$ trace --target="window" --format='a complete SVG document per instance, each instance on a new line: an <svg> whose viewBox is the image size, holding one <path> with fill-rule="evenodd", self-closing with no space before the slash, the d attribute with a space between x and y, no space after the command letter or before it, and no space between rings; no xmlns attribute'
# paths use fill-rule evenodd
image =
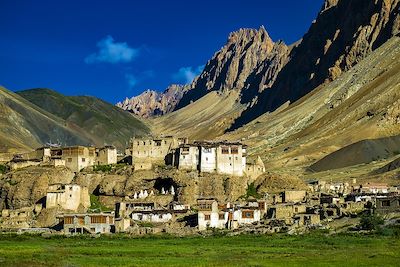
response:
<svg viewBox="0 0 400 267"><path fill-rule="evenodd" d="M206 161L208 161L208 157L206 157Z"/></svg>
<svg viewBox="0 0 400 267"><path fill-rule="evenodd" d="M106 217L104 216L93 216L90 218L91 220L92 225L94 223L106 223Z"/></svg>
<svg viewBox="0 0 400 267"><path fill-rule="evenodd" d="M242 218L254 218L254 212L252 211L243 211L242 214Z"/></svg>
<svg viewBox="0 0 400 267"><path fill-rule="evenodd" d="M211 148L204 148L202 149L203 153L211 153Z"/></svg>
<svg viewBox="0 0 400 267"><path fill-rule="evenodd" d="M234 154L238 154L238 147L236 146L232 146L231 149L231 153Z"/></svg>
<svg viewBox="0 0 400 267"><path fill-rule="evenodd" d="M221 147L222 153L223 154L229 154L229 147L225 146L223 146Z"/></svg>
<svg viewBox="0 0 400 267"><path fill-rule="evenodd" d="M225 218L224 214L219 214L219 220L224 220Z"/></svg>
<svg viewBox="0 0 400 267"><path fill-rule="evenodd" d="M73 217L65 217L64 220L64 224L73 224Z"/></svg>
<svg viewBox="0 0 400 267"><path fill-rule="evenodd" d="M67 160L68 162L72 162L72 158L68 158Z"/></svg>
<svg viewBox="0 0 400 267"><path fill-rule="evenodd" d="M297 214L298 210L298 207L295 207L295 211Z"/></svg>
<svg viewBox="0 0 400 267"><path fill-rule="evenodd" d="M146 142L144 140L143 145L146 145Z"/></svg>
<svg viewBox="0 0 400 267"><path fill-rule="evenodd" d="M84 158L82 158L82 162L85 162L87 160Z"/></svg>
<svg viewBox="0 0 400 267"><path fill-rule="evenodd" d="M233 158L229 157L229 161L230 160Z"/></svg>
<svg viewBox="0 0 400 267"><path fill-rule="evenodd" d="M381 205L383 207L390 207L390 200L382 200Z"/></svg>
<svg viewBox="0 0 400 267"><path fill-rule="evenodd" d="M159 215L159 219L162 219L163 217L163 215Z"/></svg>
<svg viewBox="0 0 400 267"><path fill-rule="evenodd" d="M205 215L205 220L208 221L211 219L210 216L211 215Z"/></svg>

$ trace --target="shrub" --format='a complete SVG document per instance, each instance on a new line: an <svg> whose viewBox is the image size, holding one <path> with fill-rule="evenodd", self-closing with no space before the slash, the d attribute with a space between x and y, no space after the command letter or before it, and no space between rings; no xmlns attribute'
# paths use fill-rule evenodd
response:
<svg viewBox="0 0 400 267"><path fill-rule="evenodd" d="M2 174L6 173L7 169L8 168L4 165L1 165L0 163L0 174Z"/></svg>
<svg viewBox="0 0 400 267"><path fill-rule="evenodd" d="M110 172L112 170L112 166L110 165L97 165L93 166L93 171L95 171Z"/></svg>
<svg viewBox="0 0 400 267"><path fill-rule="evenodd" d="M257 189L255 185L253 184L255 183L251 183L250 185L249 183L246 193L246 198L252 197L257 198L261 198L261 196L257 191Z"/></svg>
<svg viewBox="0 0 400 267"><path fill-rule="evenodd" d="M366 230L378 230L380 226L384 223L384 219L380 216L376 214L365 214L367 215L362 215L360 222L360 225L361 229Z"/></svg>

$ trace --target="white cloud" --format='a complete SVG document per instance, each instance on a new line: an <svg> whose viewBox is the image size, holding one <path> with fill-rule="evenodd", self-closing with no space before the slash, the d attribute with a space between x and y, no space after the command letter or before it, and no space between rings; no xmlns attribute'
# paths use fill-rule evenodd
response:
<svg viewBox="0 0 400 267"><path fill-rule="evenodd" d="M108 36L97 43L98 52L92 54L86 57L84 61L88 64L91 64L101 62L111 63L113 64L122 62L124 63L131 62L138 54L140 49L130 48L126 42L115 42L112 36Z"/></svg>
<svg viewBox="0 0 400 267"><path fill-rule="evenodd" d="M173 74L173 78L175 81L182 82L188 84L192 82L196 76L200 75L204 68L204 65L202 65L195 68L191 67L183 67L179 69L177 73Z"/></svg>
<svg viewBox="0 0 400 267"><path fill-rule="evenodd" d="M126 73L125 78L128 84L129 88L130 89L131 89L136 86L137 82L138 84L138 79L133 75L131 74L127 74Z"/></svg>

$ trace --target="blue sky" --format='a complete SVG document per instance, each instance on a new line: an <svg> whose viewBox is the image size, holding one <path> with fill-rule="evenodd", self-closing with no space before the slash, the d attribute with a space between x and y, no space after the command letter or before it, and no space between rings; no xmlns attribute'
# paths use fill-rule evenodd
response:
<svg viewBox="0 0 400 267"><path fill-rule="evenodd" d="M0 0L0 84L13 91L40 87L53 89L67 95L92 95L113 103L138 94L147 89L162 91L171 83L187 83L198 73L215 52L223 46L230 32L243 28L258 28L263 24L273 40L283 39L288 45L300 39L308 29L322 5L323 0L282 0L278 1L262 0L231 0L227 1L195 0L191 1L177 0L148 0L144 1L124 0L84 0Z"/></svg>

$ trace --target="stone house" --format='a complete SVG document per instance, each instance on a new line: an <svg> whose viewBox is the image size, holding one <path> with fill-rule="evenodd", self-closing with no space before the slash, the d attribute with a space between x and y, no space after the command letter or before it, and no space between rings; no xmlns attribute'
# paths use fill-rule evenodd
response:
<svg viewBox="0 0 400 267"><path fill-rule="evenodd" d="M266 203L263 201L251 201L243 205L238 204L234 205L230 203L223 205L219 205L215 199L198 199L197 203L198 215L198 227L200 231L205 230L208 228L229 229L235 229L243 225L250 224L260 221L266 211Z"/></svg>
<svg viewBox="0 0 400 267"><path fill-rule="evenodd" d="M113 146L106 146L95 150L97 151L96 152L96 164L99 165L103 165L116 164L117 162L117 149Z"/></svg>
<svg viewBox="0 0 400 267"><path fill-rule="evenodd" d="M318 214L298 214L294 216L294 224L299 227L306 226L316 225L320 224L320 215Z"/></svg>
<svg viewBox="0 0 400 267"><path fill-rule="evenodd" d="M91 147L77 146L73 146L75 147L66 147L62 148L62 152L61 159L65 160L65 165L73 171L78 172L84 168L95 165L96 156L95 152L95 148Z"/></svg>
<svg viewBox="0 0 400 267"><path fill-rule="evenodd" d="M376 212L380 214L396 213L400 212L400 197L399 195L395 195L393 196L389 196L382 198L377 198L375 208L376 208Z"/></svg>
<svg viewBox="0 0 400 267"><path fill-rule="evenodd" d="M60 208L64 210L70 210L76 212L80 207L85 210L90 207L90 198L88 188L84 187L74 184L62 185L64 184L53 184L55 185L50 185L47 191L46 198L46 208Z"/></svg>
<svg viewBox="0 0 400 267"><path fill-rule="evenodd" d="M41 211L42 210L42 206L41 204L37 204L30 207L26 207L18 209L11 210L9 209L3 209L1 212L0 228L3 229L14 229L29 228L33 222L34 216L38 215Z"/></svg>
<svg viewBox="0 0 400 267"><path fill-rule="evenodd" d="M175 219L177 216L185 214L189 211L189 206L173 202L169 204L167 208L160 207L153 202L121 202L116 204L116 217L118 221L118 225L117 227L119 232L125 231L130 225L131 220L139 222L160 223L165 223Z"/></svg>
<svg viewBox="0 0 400 267"><path fill-rule="evenodd" d="M114 229L114 213L113 212L109 213L91 213L65 214L58 217L63 226L63 230L65 234L79 233L80 234L87 233L91 234L102 233L100 234L111 233Z"/></svg>
<svg viewBox="0 0 400 267"><path fill-rule="evenodd" d="M244 171L248 177L250 177L253 182L255 180L266 171L264 163L259 155L255 161L250 161L246 162L246 168Z"/></svg>
<svg viewBox="0 0 400 267"><path fill-rule="evenodd" d="M282 202L287 203L293 202L294 203L301 202L305 201L306 195L307 195L305 190L287 190L283 192L282 193Z"/></svg>
<svg viewBox="0 0 400 267"><path fill-rule="evenodd" d="M203 142L195 142L192 144L185 144L179 147L176 151L177 155L175 156L176 160L175 165L181 170L198 170L198 172L223 174L237 176L243 176L246 169L246 147L240 143L226 142L211 142L205 141Z"/></svg>
<svg viewBox="0 0 400 267"><path fill-rule="evenodd" d="M295 215L302 214L306 214L307 209L305 204L297 203L298 204L290 203L281 203L268 207L267 216L268 219L276 220L280 220L284 221L288 224L292 224L293 222L293 218Z"/></svg>
<svg viewBox="0 0 400 267"><path fill-rule="evenodd" d="M178 148L180 144L187 141L187 139L183 138L178 139L171 136L165 136L167 137L155 138L132 138L130 141L130 153L132 157L132 162L165 162L168 155L172 154L174 149Z"/></svg>

